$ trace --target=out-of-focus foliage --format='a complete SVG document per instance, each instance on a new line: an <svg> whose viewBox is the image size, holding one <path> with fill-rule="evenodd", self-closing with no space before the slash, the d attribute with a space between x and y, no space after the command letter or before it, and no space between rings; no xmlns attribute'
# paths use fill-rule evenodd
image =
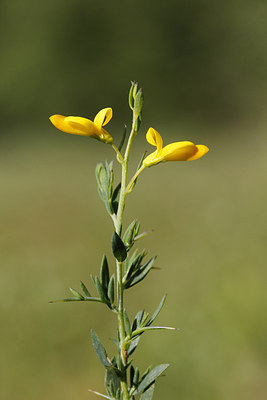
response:
<svg viewBox="0 0 267 400"><path fill-rule="evenodd" d="M158 324L164 323L181 328L176 332L153 332L148 339L145 335L135 353L142 372L146 369L148 358L155 366L163 361L171 364L166 377L161 378L155 393L155 399L166 399L201 400L264 400L267 388L265 376L266 358L264 353L266 338L266 204L267 200L266 179L266 131L258 126L253 137L250 132L242 130L243 140L214 131L203 140L212 149L206 157L196 162L162 164L145 170L127 204L128 224L135 215L141 222L141 230L155 230L137 243L140 251L145 247L150 249L148 256L158 254L157 269L151 271L146 283L137 285L135 290L127 291L126 300L130 319L145 305L146 312L153 313L164 293L168 293L166 304L158 318ZM110 147L87 138L55 133L48 130L40 132L42 139L26 140L23 130L2 148L0 156L1 212L0 250L1 258L0 303L1 326L0 337L1 356L0 373L1 377L0 398L6 400L93 399L94 395L87 392L88 387L103 392L103 371L90 344L90 328L97 331L109 353L115 350L111 339L117 322L101 304L86 302L47 304L61 293L64 298L69 296L68 286L79 287L79 279L88 284L90 273L97 276L103 252L111 259L110 241L113 231L112 224L97 193L94 171L97 160L111 160ZM147 145L142 130L132 153L136 161ZM110 264L110 273L114 273L114 265Z"/></svg>
<svg viewBox="0 0 267 400"><path fill-rule="evenodd" d="M0 40L1 50L0 83L0 115L2 124L10 126L10 121L17 122L38 120L56 112L66 115L86 115L108 104L126 113L125 93L131 79L137 79L144 87L147 98L146 111L159 110L170 118L187 116L193 119L206 121L235 119L264 110L263 104L266 99L267 65L267 28L266 19L267 5L266 1L239 0L235 1L187 0L150 1L146 0L125 1L81 0L49 0L38 2L31 0L2 0L0 6Z"/></svg>
<svg viewBox="0 0 267 400"><path fill-rule="evenodd" d="M138 187L127 205L129 218L137 216L143 230L155 229L154 233L142 240L151 253L159 255L157 265L163 269L152 271L148 280L151 290L147 299L141 283L136 293L127 290L127 303L131 304L130 319L146 303L146 310L152 313L159 302L158 291L168 292L167 303L158 320L180 328L177 333L154 333L155 341L144 342L140 348L140 362L146 368L145 360L150 359L156 364L164 361L172 363L167 375L156 390L155 398L191 400L262 400L267 392L265 375L266 359L264 352L266 337L266 201L266 129L255 123L265 111L267 78L267 46L266 1L256 0L217 1L207 0L129 1L73 0L0 0L0 110L1 136L7 137L0 149L1 219L0 242L1 267L0 292L1 400L90 399L87 388L103 389L102 372L90 343L89 332L92 327L98 332L114 332L115 322L99 304L47 304L59 294L68 296L67 287L88 281L90 273L97 275L102 254L111 252L101 244L110 242L112 233L111 224L98 197L94 174L96 162L110 160L110 148L90 139L57 133L52 126L48 129L48 117L53 114L76 115L92 118L99 109L111 105L114 109L114 124L128 122L127 93L130 79L138 80L144 88L145 97L144 124L136 141L136 160L149 146L145 140L146 128L152 125L172 141L187 140L207 144L211 150L207 157L195 163L166 163L146 170L138 180ZM228 129L210 129L212 122L227 122ZM117 144L120 138L111 124L111 132ZM233 129L233 119L241 122L239 129ZM159 335L167 335L159 347ZM111 349L114 343L106 341L104 345ZM39 128L31 130L32 123Z"/></svg>

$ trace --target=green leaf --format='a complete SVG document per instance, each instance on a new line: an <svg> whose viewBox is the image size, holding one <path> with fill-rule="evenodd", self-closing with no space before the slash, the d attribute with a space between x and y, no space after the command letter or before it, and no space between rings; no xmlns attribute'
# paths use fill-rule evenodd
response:
<svg viewBox="0 0 267 400"><path fill-rule="evenodd" d="M96 275L95 279L95 283L96 289L98 293L99 296L103 302L107 304L108 302L108 300L105 294L105 292L102 285L101 284L98 277Z"/></svg>
<svg viewBox="0 0 267 400"><path fill-rule="evenodd" d="M144 312L145 314L144 310L142 310L138 312L135 317L132 325L132 331L136 330L136 328L139 328L141 324L142 319L143 321Z"/></svg>
<svg viewBox="0 0 267 400"><path fill-rule="evenodd" d="M138 344L140 340L140 336L137 337L133 340L131 342L128 348L128 355L131 355L135 350L138 345Z"/></svg>
<svg viewBox="0 0 267 400"><path fill-rule="evenodd" d="M112 242L112 249L114 257L120 262L122 262L126 259L127 255L127 252L124 244L119 235L115 232L113 233Z"/></svg>
<svg viewBox="0 0 267 400"><path fill-rule="evenodd" d="M108 391L109 386L110 387L112 388L112 396L114 397L115 394L118 389L119 387L120 389L120 380L119 378L113 369L108 368L107 370L106 368L105 381L105 386Z"/></svg>
<svg viewBox="0 0 267 400"><path fill-rule="evenodd" d="M124 310L124 322L125 328L127 335L131 337L131 325L129 319L129 318L125 309Z"/></svg>
<svg viewBox="0 0 267 400"><path fill-rule="evenodd" d="M70 290L74 296L78 298L80 300L84 300L84 296L83 296L78 292L74 289L72 288L70 288Z"/></svg>
<svg viewBox="0 0 267 400"><path fill-rule="evenodd" d="M104 254L102 261L100 271L100 281L104 290L105 294L107 295L108 286L110 277L109 276L109 269L107 259L105 255Z"/></svg>
<svg viewBox="0 0 267 400"><path fill-rule="evenodd" d="M134 385L133 384L133 379L135 371L134 367L131 365L130 370L129 377L130 375L130 386Z"/></svg>
<svg viewBox="0 0 267 400"><path fill-rule="evenodd" d="M155 386L155 384L153 384L144 392L143 392L140 398L140 400L151 400L153 397Z"/></svg>
<svg viewBox="0 0 267 400"><path fill-rule="evenodd" d="M104 203L109 214L113 214L113 210L111 204L111 197L113 189L113 182L114 178L113 169L113 164L112 162L108 164L106 161L105 165L101 163L98 163L96 167L96 177L98 188L98 190L100 197Z"/></svg>
<svg viewBox="0 0 267 400"><path fill-rule="evenodd" d="M136 220L134 220L127 228L125 232L123 237L123 241L127 249L128 252L134 244L135 243L135 239L139 232L140 228L140 223Z"/></svg>
<svg viewBox="0 0 267 400"><path fill-rule="evenodd" d="M135 119L137 119L141 113L142 111L144 100L143 96L142 89L140 88L137 93L135 97L134 104L134 113Z"/></svg>
<svg viewBox="0 0 267 400"><path fill-rule="evenodd" d="M136 388L138 386L139 380L139 371L138 366L135 370L134 376L133 379L133 384Z"/></svg>
<svg viewBox="0 0 267 400"><path fill-rule="evenodd" d="M117 390L115 399L117 400L121 400L121 392L119 387Z"/></svg>
<svg viewBox="0 0 267 400"><path fill-rule="evenodd" d="M119 202L121 186L121 183L119 183L116 187L113 193L111 201L112 207L115 214L117 214Z"/></svg>
<svg viewBox="0 0 267 400"><path fill-rule="evenodd" d="M125 284L125 288L129 288L133 286L143 280L150 271L156 259L156 256L152 258L138 270L127 280Z"/></svg>
<svg viewBox="0 0 267 400"><path fill-rule="evenodd" d="M91 329L91 338L94 349L101 363L107 368L111 368L112 366L112 364L108 360L106 351L99 339L97 335L94 331L95 330Z"/></svg>
<svg viewBox="0 0 267 400"><path fill-rule="evenodd" d="M85 301L100 302L102 303L102 300L100 298L92 297L85 297L82 299L76 297L74 298L69 298L57 300L49 301L49 303L53 303L66 302L81 301Z"/></svg>
<svg viewBox="0 0 267 400"><path fill-rule="evenodd" d="M151 370L145 377L138 386L134 393L132 394L136 395L139 394L147 388L152 383L156 380L156 378L162 374L169 366L169 364L160 364Z"/></svg>
<svg viewBox="0 0 267 400"><path fill-rule="evenodd" d="M123 279L124 281L124 282L128 280L133 273L135 271L140 269L141 263L146 255L147 254L146 250L144 250L140 253L136 250L132 255L129 261L128 260L127 258L126 263L126 274Z"/></svg>
<svg viewBox="0 0 267 400"><path fill-rule="evenodd" d="M111 277L110 282L109 280L108 291L108 297L110 301L111 305L112 304L114 303L114 299L115 283L115 276L114 273Z"/></svg>
<svg viewBox="0 0 267 400"><path fill-rule="evenodd" d="M91 389L88 389L89 392L90 390L90 392L95 394L101 397L109 400L113 400L112 398L103 394L98 392Z"/></svg>
<svg viewBox="0 0 267 400"><path fill-rule="evenodd" d="M80 285L82 290L84 293L86 297L92 297L84 283L81 281L80 280Z"/></svg>
<svg viewBox="0 0 267 400"><path fill-rule="evenodd" d="M150 319L147 324L147 326L151 325L151 324L156 318L160 312L165 302L167 295L165 294L161 300L161 301L158 307Z"/></svg>
<svg viewBox="0 0 267 400"><path fill-rule="evenodd" d="M134 105L134 101L136 94L138 86L138 84L136 82L132 81L131 83L131 87L129 93L129 107L133 110Z"/></svg>

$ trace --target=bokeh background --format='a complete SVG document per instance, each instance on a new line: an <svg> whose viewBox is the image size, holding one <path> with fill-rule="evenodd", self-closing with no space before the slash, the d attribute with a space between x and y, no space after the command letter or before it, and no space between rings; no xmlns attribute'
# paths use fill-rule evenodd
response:
<svg viewBox="0 0 267 400"><path fill-rule="evenodd" d="M91 326L96 330L109 351L113 351L112 337L115 326L114 318L103 306L96 304L48 304L49 300L68 296L68 287L79 287L80 278L90 286L89 274L98 272L102 253L110 254L111 223L97 194L94 174L95 162L113 158L110 147L89 139L59 133L49 123L48 116L55 113L93 117L100 108L113 106L114 116L107 129L118 143L124 126L130 119L127 98L130 80L138 80L143 87L145 96L144 121L132 153L133 169L144 149L152 150L145 140L145 132L152 124L163 136L165 141L190 140L208 145L212 151L204 158L193 163L167 163L145 171L127 204L127 222L137 217L145 230L155 229L139 246L148 248L151 255L158 254L158 270L151 273L147 280L127 293L130 317L143 307L153 312L164 293L168 293L167 303L157 322L181 328L177 333L154 332L144 337L135 358L142 368L162 362L172 363L166 377L159 380L155 399L212 400L236 400L263 399L267 389L264 374L266 367L266 260L267 220L266 153L267 45L266 2L259 0L214 1L210 0L123 1L79 0L49 0L38 2L31 0L0 0L0 118L1 252L0 307L1 329L0 398L4 400L93 399L87 388L103 391L103 370L93 351L89 337Z"/></svg>

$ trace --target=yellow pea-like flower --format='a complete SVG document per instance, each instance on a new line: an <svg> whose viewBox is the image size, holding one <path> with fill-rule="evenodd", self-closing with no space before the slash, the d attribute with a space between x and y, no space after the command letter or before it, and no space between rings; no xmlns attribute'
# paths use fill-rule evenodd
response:
<svg viewBox="0 0 267 400"><path fill-rule="evenodd" d="M112 117L113 113L111 108L105 108L98 112L93 121L86 118L73 116L52 115L49 119L56 128L63 132L78 135L91 137L101 141L105 143L113 143L113 138L103 127L109 122Z"/></svg>
<svg viewBox="0 0 267 400"><path fill-rule="evenodd" d="M172 143L164 147L162 138L158 132L150 127L146 135L146 138L149 143L157 148L157 150L149 155L144 159L143 164L146 168L164 161L187 161L196 160L200 158L206 154L209 150L208 146L202 145L196 145L189 141L184 141Z"/></svg>

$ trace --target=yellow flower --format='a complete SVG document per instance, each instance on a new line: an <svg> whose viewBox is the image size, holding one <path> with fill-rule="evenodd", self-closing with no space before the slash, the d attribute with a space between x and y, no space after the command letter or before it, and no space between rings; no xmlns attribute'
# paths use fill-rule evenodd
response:
<svg viewBox="0 0 267 400"><path fill-rule="evenodd" d="M105 108L98 112L93 121L86 118L80 117L71 116L53 115L49 118L53 125L58 129L62 131L67 133L79 135L92 137L103 142L108 143L112 143L113 141L111 135L102 127L109 122L112 117L113 113L111 108Z"/></svg>
<svg viewBox="0 0 267 400"><path fill-rule="evenodd" d="M189 141L184 141L172 143L164 147L162 139L159 133L153 128L149 128L149 129L146 135L146 138L149 143L157 148L157 150L149 155L144 159L143 164L146 168L164 161L189 161L198 159L205 155L209 150L208 146L202 145L196 145Z"/></svg>

